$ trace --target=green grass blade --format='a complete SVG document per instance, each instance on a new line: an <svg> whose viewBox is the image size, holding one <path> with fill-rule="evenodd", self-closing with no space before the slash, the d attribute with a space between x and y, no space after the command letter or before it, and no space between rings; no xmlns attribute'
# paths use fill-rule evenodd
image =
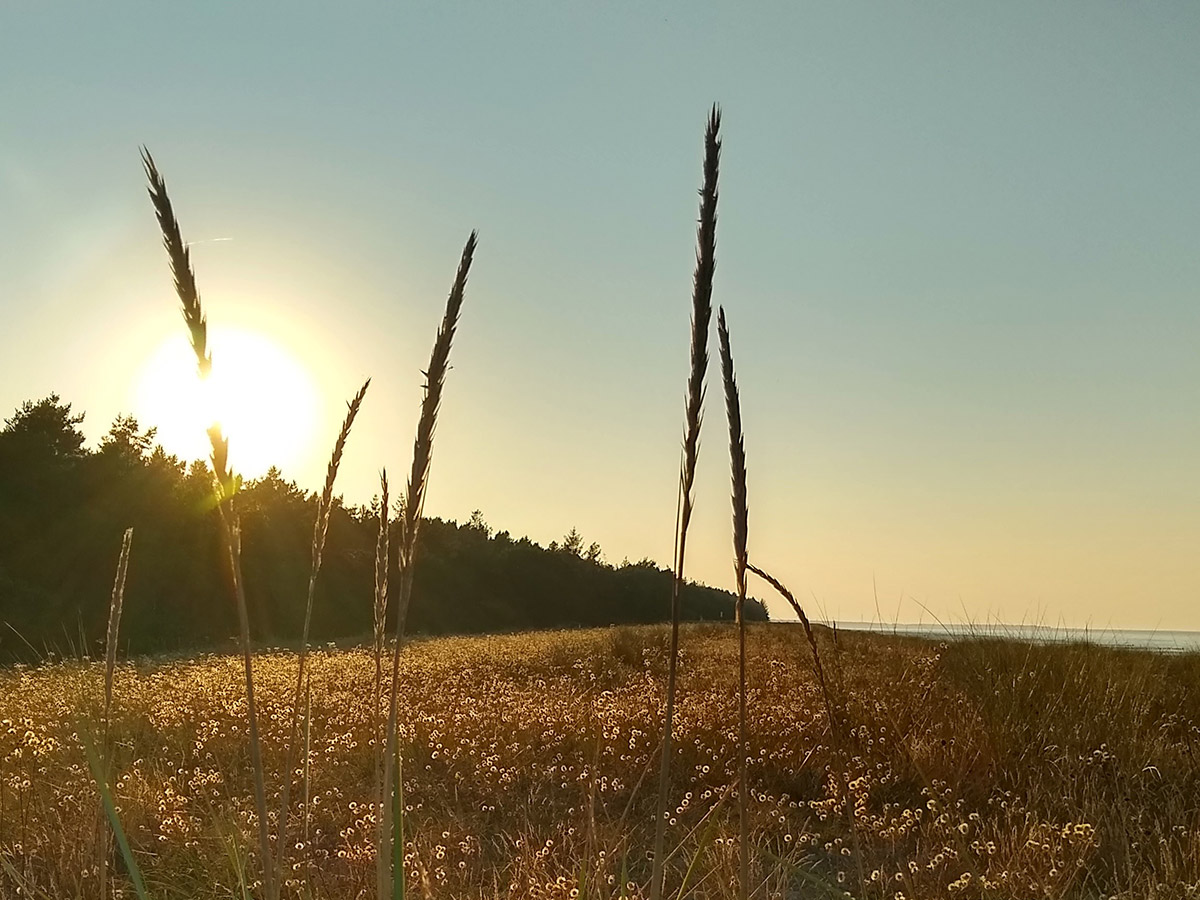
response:
<svg viewBox="0 0 1200 900"><path fill-rule="evenodd" d="M685 872L676 897L680 900L687 895L687 888L696 865L705 847L711 843L718 821L714 814L710 819L702 833L695 852L692 857Z"/></svg>
<svg viewBox="0 0 1200 900"><path fill-rule="evenodd" d="M245 862L238 849L237 841L218 827L220 839L237 879L237 884L240 892L241 900L250 900Z"/></svg>
<svg viewBox="0 0 1200 900"><path fill-rule="evenodd" d="M104 767L98 757L90 739L80 725L77 729L92 774L102 798L103 806L124 861L136 895L141 900L149 900L149 896L139 868L116 810L115 805L104 774Z"/></svg>

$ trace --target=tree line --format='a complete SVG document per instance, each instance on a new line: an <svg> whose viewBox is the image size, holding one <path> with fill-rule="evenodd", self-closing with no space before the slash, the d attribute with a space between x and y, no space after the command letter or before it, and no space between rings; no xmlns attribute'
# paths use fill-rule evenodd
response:
<svg viewBox="0 0 1200 900"><path fill-rule="evenodd" d="M132 416L118 416L94 451L85 446L82 415L55 395L22 404L0 429L0 661L92 653L102 643L116 562L124 529L135 528L122 622L123 650L136 654L219 646L236 634L236 614L229 586L229 565L220 541L211 472L203 461L187 463L165 452ZM408 631L425 635L666 621L672 574L650 560L613 566L604 562L599 544L586 542L575 529L547 547L491 528L477 511L466 524L431 518L423 521ZM286 643L300 636L311 561L310 551L317 499L272 468L264 477L246 482L239 493L245 583L253 634L260 643ZM313 614L312 635L318 641L354 639L371 633L378 504L349 507L335 500ZM733 621L735 598L730 592L690 583L681 595L684 619ZM748 600L747 619L767 619L764 606Z"/></svg>

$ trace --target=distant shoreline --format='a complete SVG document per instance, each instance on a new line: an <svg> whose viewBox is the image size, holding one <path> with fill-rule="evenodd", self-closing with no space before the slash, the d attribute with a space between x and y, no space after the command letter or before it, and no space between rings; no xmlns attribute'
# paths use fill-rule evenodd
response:
<svg viewBox="0 0 1200 900"><path fill-rule="evenodd" d="M1103 646L1158 650L1166 652L1200 652L1200 631L1144 629L1090 628L1043 625L907 623L894 624L855 621L821 622L838 630L863 631L885 634L891 633L915 637L948 638L976 637L1003 638L1051 643L1088 642Z"/></svg>

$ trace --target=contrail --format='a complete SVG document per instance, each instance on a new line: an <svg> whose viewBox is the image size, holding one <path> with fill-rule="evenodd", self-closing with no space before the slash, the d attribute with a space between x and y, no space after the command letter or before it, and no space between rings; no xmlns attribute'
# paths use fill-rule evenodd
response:
<svg viewBox="0 0 1200 900"><path fill-rule="evenodd" d="M232 241L233 237L217 237L215 238L186 242L185 245L189 247L198 244L217 242L225 242Z"/></svg>

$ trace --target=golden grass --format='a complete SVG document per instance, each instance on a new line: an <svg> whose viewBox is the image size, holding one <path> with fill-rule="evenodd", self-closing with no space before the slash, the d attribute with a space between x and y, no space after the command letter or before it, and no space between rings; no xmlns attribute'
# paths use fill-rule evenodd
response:
<svg viewBox="0 0 1200 900"><path fill-rule="evenodd" d="M302 690L306 689L305 668L309 647L310 628L317 581L320 572L333 502L333 490L347 440L370 384L369 377L353 398L347 402L347 411L332 450L324 486L317 505L311 549L311 562L303 626L298 658L294 708L298 709ZM276 856L271 884L277 895L288 857L288 835L287 830L290 808L290 794L294 765L294 756L299 721L293 717L286 762L282 772L283 784L278 820L278 835ZM307 731L308 720L306 715L305 726Z"/></svg>
<svg viewBox="0 0 1200 900"><path fill-rule="evenodd" d="M106 630L103 723L101 747L101 760L108 757L110 739L110 723L113 700L113 684L116 666L120 624L133 530L132 526L124 531L112 593L110 598L109 617ZM99 895L105 896L110 845L109 834L105 826L105 810L101 808L98 815L97 863L99 870ZM106 771L102 771L101 776L106 782L108 776Z"/></svg>
<svg viewBox="0 0 1200 900"><path fill-rule="evenodd" d="M843 810L848 829L852 852L857 864L858 882L861 893L866 894L866 881L864 875L861 850L858 840L857 818L849 786L849 755L846 748L848 727L840 711L839 705L833 698L813 628L805 611L789 589L777 579L762 569L749 563L746 568L768 583L787 601L797 615L811 653L812 666L820 691L829 727L831 747L840 764L838 771L845 787L843 794Z"/></svg>
<svg viewBox="0 0 1200 900"><path fill-rule="evenodd" d="M302 691L307 703L312 684L306 672L312 608L333 499L332 490L345 444L369 384L369 379L348 404L348 412L333 451L314 523L311 570L291 708L290 733L286 745L274 839L266 799L266 767L263 762L249 626L241 570L241 535L235 497L241 480L228 469L228 439L217 422L208 427L221 528L231 566L233 589L238 608L247 710L248 740L253 775L262 893L268 900L278 899L290 853L288 827ZM418 536L440 402L477 237L473 230L465 246L430 359L413 453L412 468L399 519L399 589L395 604L397 623L383 765L376 772L382 814L378 834L377 896L403 895L404 864L398 850L393 864L389 844L401 841L403 811L388 800L404 796L399 782L398 675L404 626L412 588ZM149 151L143 148L142 159L149 190L202 379L211 373L212 359L207 347L207 324L187 249L163 179ZM376 563L374 698L382 697L382 627L388 599L387 488L384 475L380 538ZM303 825L306 844L309 824L309 762L307 756L300 773L304 788ZM312 722L306 705L304 716L304 744L308 746ZM111 675L106 683L106 715L112 696ZM114 638L110 632L109 669L114 661ZM239 869L239 887L245 892L245 881ZM122 837L120 825L114 820L115 831ZM106 892L101 878L100 893Z"/></svg>
<svg viewBox="0 0 1200 900"><path fill-rule="evenodd" d="M384 749L386 742L386 716L383 711L383 662L386 643L386 618L390 564L389 485L385 467L380 474L381 493L379 499L379 530L377 536L374 572L373 636L372 647L374 660L373 705L377 721L373 724L376 747L374 777L376 808L381 808L384 801L383 791ZM382 817L380 817L376 838L376 847L383 847L385 843ZM384 881L382 871L377 871L378 882Z"/></svg>
<svg viewBox="0 0 1200 900"><path fill-rule="evenodd" d="M119 637L119 631L133 530L132 526L124 531L118 562L112 593L110 599L109 616L106 633L105 692L104 715L103 720L106 725L111 712L113 697L113 679L116 665Z"/></svg>
<svg viewBox="0 0 1200 900"><path fill-rule="evenodd" d="M444 316L434 341L429 364L424 371L426 383L414 441L412 465L399 523L399 588L395 606L397 619L382 777L379 789L382 805L378 844L376 889L378 898L403 896L405 875L399 850L403 828L401 747L399 741L399 669L406 621L414 579L418 536L424 505L425 491L432 462L433 439L449 364L449 358L460 315L468 277L477 244L477 232L472 230L465 244L447 302ZM377 675L375 692L382 691Z"/></svg>
<svg viewBox="0 0 1200 900"><path fill-rule="evenodd" d="M308 630L340 457L368 384L349 403L314 521L311 572L300 653L252 653L241 574L236 475L228 467L228 439L215 422L209 429L217 504L239 614L241 660L218 656L117 666L116 648L130 533L122 547L103 664L69 663L0 672L0 896L188 896L594 898L859 896L865 897L1179 897L1200 895L1200 659L1072 645L1049 647L987 639L945 643L817 630L785 586L749 561L745 448L728 329L721 309L718 328L730 441L738 628L680 627L679 604L705 389L714 269L720 114L714 105L706 129L670 626L427 641L401 654L436 419L477 235L468 238L431 355L410 472L397 523L399 578L389 583L388 480L383 472L371 647L309 653ZM201 377L211 371L206 322L187 252L161 174L143 149L150 192ZM747 569L769 581L799 613L801 626L748 626L743 616ZM103 806L126 868L112 875L108 833L97 843L96 810ZM390 678L383 665L388 601L397 615ZM106 735L98 757L85 731L98 716ZM298 776L302 795L299 811L289 801ZM796 663L803 650L811 651L812 673ZM658 758L658 796L647 785Z"/></svg>
<svg viewBox="0 0 1200 900"><path fill-rule="evenodd" d="M678 518L676 528L671 603L671 641L667 682L665 717L662 732L658 793L659 805L655 814L654 869L651 885L651 899L661 898L668 802L677 683L680 595L683 584L686 543L693 506L693 486L697 463L708 357L708 343L712 306L711 302L715 259L720 142L720 111L714 104L707 122L695 269L693 281L693 303L690 338L690 359L685 412L685 425L678 500Z"/></svg>
<svg viewBox="0 0 1200 900"><path fill-rule="evenodd" d="M739 691L738 725L739 729L739 780L738 799L739 821L739 899L746 900L750 890L748 812L746 758L748 750L746 731L746 625L744 614L747 587L746 578L748 563L748 509L746 461L740 402L728 329L724 311L721 306L718 317L718 339L728 427L730 452L733 554L737 594L736 605L736 621L739 645L738 677Z"/></svg>
<svg viewBox="0 0 1200 900"><path fill-rule="evenodd" d="M251 639L241 560L241 526L235 499L242 479L229 468L229 439L215 421L207 429L212 451L211 458L221 533L230 565L231 585L237 608L247 708L248 740L255 778L255 796L261 863L267 900L279 897L273 876L269 818L266 803L265 777L254 683ZM207 326L187 247L172 206L164 180L147 148L142 147L142 162L149 183L148 191L159 226L201 378L208 378L212 367L212 358L207 349Z"/></svg>
<svg viewBox="0 0 1200 900"><path fill-rule="evenodd" d="M814 631L846 726L846 757L835 753L819 684L800 658L810 651L800 626L749 624L750 827L755 879L764 896L969 897L1187 897L1200 876L1200 659L1093 647L1033 647L999 640L943 644L885 636ZM587 878L587 897L646 896L655 794L644 775L656 765L667 657L666 627L415 641L404 654L399 678L407 831L403 852L409 893L415 897L570 898ZM117 665L111 766L116 804L153 896L235 897L240 874L227 846L253 847L256 826L240 658L214 655ZM99 796L70 723L100 719L105 665L59 663L0 671L0 851L33 887L51 896L95 896L96 875L90 840ZM341 898L374 895L377 802L373 780L378 711L373 700L374 653L368 647L311 654L310 836L296 843L283 894ZM665 863L672 885L688 877L696 897L733 897L738 881L736 812L723 799L737 779L737 635L725 626L684 627L670 813L673 851ZM297 662L292 652L256 656L265 760L277 768L287 754ZM843 807L853 808L866 884L861 892ZM257 864L241 860L254 895L261 893ZM127 889L126 875L113 871L114 888Z"/></svg>

